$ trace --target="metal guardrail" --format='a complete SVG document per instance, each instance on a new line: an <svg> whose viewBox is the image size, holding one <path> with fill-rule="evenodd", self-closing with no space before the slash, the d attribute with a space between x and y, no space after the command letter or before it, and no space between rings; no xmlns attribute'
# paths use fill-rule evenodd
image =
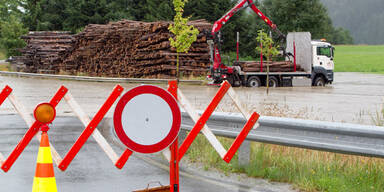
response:
<svg viewBox="0 0 384 192"><path fill-rule="evenodd" d="M246 138L247 140L289 146L335 152L349 154L378 157L384 158L384 127L372 126L353 124L328 122L287 118L263 116L259 118L260 127L253 129ZM232 113L214 113L206 123L215 135L232 138L236 137L246 121L240 114ZM194 124L187 114L183 112L182 130L191 130Z"/></svg>
<svg viewBox="0 0 384 192"><path fill-rule="evenodd" d="M101 77L79 76L64 75L44 74L34 73L14 72L0 71L0 75L12 76L21 77L29 77L46 78L64 80L86 81L99 82L104 82L125 83L168 83L169 79L155 79L133 78L117 78ZM204 84L204 81L200 80L180 80L182 83L198 85Z"/></svg>

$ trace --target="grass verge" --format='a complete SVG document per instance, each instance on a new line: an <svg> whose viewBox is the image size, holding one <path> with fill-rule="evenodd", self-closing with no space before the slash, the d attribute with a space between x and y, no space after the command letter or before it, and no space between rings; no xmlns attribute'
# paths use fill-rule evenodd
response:
<svg viewBox="0 0 384 192"><path fill-rule="evenodd" d="M227 174L232 172L237 173L245 173L249 176L268 179L272 181L292 183L296 188L306 191L325 191L334 192L347 191L351 192L372 191L384 191L384 160L381 159L347 155L304 149L252 142L251 147L251 160L249 165L244 167L238 166L237 155L227 165L212 148L204 136L199 135L196 140L187 153L189 161L203 163L205 171L214 168L220 170ZM229 147L233 140L222 138L218 139L224 143L225 147Z"/></svg>
<svg viewBox="0 0 384 192"><path fill-rule="evenodd" d="M377 73L384 74L384 45L374 45L376 46L370 45L342 45L336 46L335 55L335 72L358 72Z"/></svg>
<svg viewBox="0 0 384 192"><path fill-rule="evenodd" d="M250 164L244 167L238 166L238 158L237 153L229 164L225 163L209 143L204 136L199 135L191 146L187 153L188 160L192 162L198 162L203 164L205 170L213 169L217 169L227 174L232 173L246 173L248 176L268 179L272 181L292 183L294 187L304 191L321 191L338 192L342 191L355 192L373 192L384 191L384 161L383 159L341 154L305 149L253 142L251 143ZM384 103L383 109L374 116L372 118L376 125L383 126L384 122ZM218 138L227 150L234 140L226 138Z"/></svg>
<svg viewBox="0 0 384 192"><path fill-rule="evenodd" d="M0 63L0 71L10 71L10 64L6 63Z"/></svg>

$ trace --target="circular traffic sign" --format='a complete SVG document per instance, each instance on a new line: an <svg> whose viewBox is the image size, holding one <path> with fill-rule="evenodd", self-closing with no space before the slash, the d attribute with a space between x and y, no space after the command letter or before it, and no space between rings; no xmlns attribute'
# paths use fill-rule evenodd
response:
<svg viewBox="0 0 384 192"><path fill-rule="evenodd" d="M132 89L125 93L119 101L116 106L114 114L114 123L115 131L120 140L132 151L143 153L154 153L162 150L170 145L176 138L180 130L181 118L181 113L178 105L174 97L167 91L156 86L148 85L144 85Z"/></svg>

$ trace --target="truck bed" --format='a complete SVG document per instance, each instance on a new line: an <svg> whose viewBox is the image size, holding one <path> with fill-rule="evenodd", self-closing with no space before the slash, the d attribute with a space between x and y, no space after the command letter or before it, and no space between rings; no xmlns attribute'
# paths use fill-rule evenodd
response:
<svg viewBox="0 0 384 192"><path fill-rule="evenodd" d="M269 75L275 75L292 76L305 76L310 77L311 75L312 74L307 72L301 71L297 71L295 72L269 72ZM238 74L243 75L267 75L267 72L241 72Z"/></svg>
<svg viewBox="0 0 384 192"><path fill-rule="evenodd" d="M267 67L269 67L269 71L272 72L294 72L294 65L292 61L275 61L263 62L261 65L261 61L236 61L233 66L239 66L243 72L263 72L267 71ZM304 69L298 65L296 67L296 71L304 71Z"/></svg>

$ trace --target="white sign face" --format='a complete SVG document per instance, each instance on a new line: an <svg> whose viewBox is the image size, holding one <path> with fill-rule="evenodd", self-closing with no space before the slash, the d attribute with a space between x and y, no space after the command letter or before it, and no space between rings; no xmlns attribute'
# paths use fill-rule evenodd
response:
<svg viewBox="0 0 384 192"><path fill-rule="evenodd" d="M145 145L152 145L157 143L164 139L169 133L171 129L173 120L172 112L170 106L160 97L156 95L152 94L141 94L131 99L125 106L122 113L121 120L123 129L126 135L134 142L138 144Z"/></svg>
<svg viewBox="0 0 384 192"><path fill-rule="evenodd" d="M130 150L142 153L154 153L162 150L167 147L176 139L180 129L181 121L181 114L180 109L174 97L167 91L159 87L148 85L143 85L130 90L122 96L116 106L114 114L114 123L115 131L121 142L125 144Z"/></svg>

